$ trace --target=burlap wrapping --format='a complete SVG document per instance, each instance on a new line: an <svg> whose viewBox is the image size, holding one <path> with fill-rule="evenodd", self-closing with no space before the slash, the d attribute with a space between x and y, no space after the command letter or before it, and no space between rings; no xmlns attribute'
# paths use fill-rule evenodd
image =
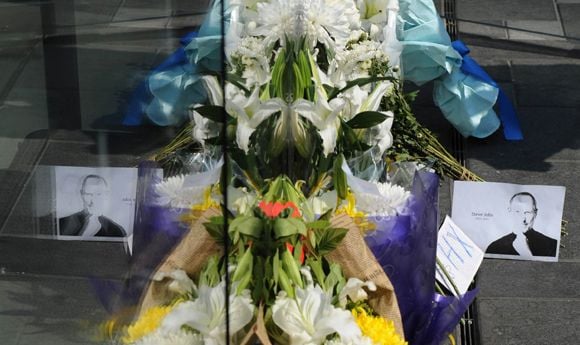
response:
<svg viewBox="0 0 580 345"><path fill-rule="evenodd" d="M404 337L402 321L393 285L392 284L373 254L368 247L360 231L354 222L352 218L345 214L334 215L331 221L332 226L338 228L345 228L349 231L338 248L325 257L330 261L341 265L345 277L351 277L358 278L364 281L371 280L377 285L377 291L369 293L369 303L377 313L383 317L393 321L396 329L400 336Z"/></svg>
<svg viewBox="0 0 580 345"><path fill-rule="evenodd" d="M345 228L349 230L339 247L327 256L328 260L340 264L346 277L355 277L364 281L371 280L377 285L377 291L369 293L369 303L379 315L393 321L399 335L404 336L401 318L393 286L374 256L366 244L362 235L353 220L346 214L336 215L331 219L331 223L334 227ZM208 221L210 217L222 215L218 209L213 208L205 211L202 215L191 227L190 231L161 264L156 272L170 273L178 268L185 271L191 276L197 276L209 256L221 253L224 249L217 245L205 229L203 223ZM149 308L166 303L174 297L168 290L169 280L157 281L152 280L142 298L138 315ZM265 328L263 316L263 306L260 306L257 320L251 328L249 332L240 345L248 344L256 338L264 345L271 345Z"/></svg>
<svg viewBox="0 0 580 345"><path fill-rule="evenodd" d="M197 276L207 261L208 257L223 252L223 248L217 245L206 230L202 223L208 222L211 217L223 215L218 208L210 208L202 213L202 215L192 225L189 231L180 242L160 265L155 272L170 273L177 269L181 269L187 272L189 276ZM167 289L171 281L167 279L160 281L152 280L144 293L140 303L138 315L152 307L164 304L171 300L175 296Z"/></svg>

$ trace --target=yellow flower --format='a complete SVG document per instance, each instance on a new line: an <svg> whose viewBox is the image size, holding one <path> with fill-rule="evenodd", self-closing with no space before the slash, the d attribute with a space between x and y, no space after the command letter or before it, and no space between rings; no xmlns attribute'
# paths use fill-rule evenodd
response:
<svg viewBox="0 0 580 345"><path fill-rule="evenodd" d="M134 343L134 342L156 330L160 325L163 320L171 310L172 310L173 306L156 306L158 307L153 307L145 311L137 321L131 325L126 329L126 335L122 339L123 343L126 344Z"/></svg>
<svg viewBox="0 0 580 345"><path fill-rule="evenodd" d="M349 191L346 198L347 204L339 208L336 212L338 214L342 214L342 213L346 214L352 218L362 232L370 231L376 229L375 224L367 220L367 215L361 211L357 211L356 206L356 201L354 193Z"/></svg>
<svg viewBox="0 0 580 345"><path fill-rule="evenodd" d="M374 344L381 345L407 345L403 338L396 332L394 323L379 316L375 316L369 315L362 307L358 307L352 310L352 312L356 322L364 336L370 338Z"/></svg>
<svg viewBox="0 0 580 345"><path fill-rule="evenodd" d="M213 188L210 186L205 189L203 193L203 199L202 203L196 204L191 207L191 213L187 215L182 216L181 220L185 222L192 222L196 220L201 216L203 212L210 208L219 208L219 203L212 198L212 194L217 191L219 193L219 185L216 184Z"/></svg>

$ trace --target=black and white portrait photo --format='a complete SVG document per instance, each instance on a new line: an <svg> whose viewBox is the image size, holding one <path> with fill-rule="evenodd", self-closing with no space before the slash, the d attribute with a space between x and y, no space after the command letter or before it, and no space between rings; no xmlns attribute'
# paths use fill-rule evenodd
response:
<svg viewBox="0 0 580 345"><path fill-rule="evenodd" d="M532 185L528 186L502 183L480 182L464 182L456 181L454 184L452 218L479 247L486 252L485 257L524 260L549 261L557 261L559 251L560 231L564 202L565 188L558 186L542 186Z"/></svg>
<svg viewBox="0 0 580 345"><path fill-rule="evenodd" d="M55 167L56 191L56 213L59 238L73 240L96 240L121 241L132 234L135 208L137 170L132 168L98 168L76 167Z"/></svg>
<svg viewBox="0 0 580 345"><path fill-rule="evenodd" d="M540 256L555 257L557 252L558 241L545 235L541 232L534 229L534 222L538 214L537 202L535 198L531 193L525 192L520 192L515 194L510 198L508 212L511 223L512 232L494 241L487 247L486 252L492 254L518 255L523 256Z"/></svg>

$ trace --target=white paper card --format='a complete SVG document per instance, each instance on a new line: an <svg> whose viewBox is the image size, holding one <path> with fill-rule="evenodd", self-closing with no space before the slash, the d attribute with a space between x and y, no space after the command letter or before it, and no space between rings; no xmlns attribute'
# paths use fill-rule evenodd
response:
<svg viewBox="0 0 580 345"><path fill-rule="evenodd" d="M468 288L479 268L484 257L484 253L447 215L438 233L437 252L437 258L455 285L460 295L466 293ZM457 296L457 292L448 279L440 267L437 264L436 275L436 279L450 291Z"/></svg>
<svg viewBox="0 0 580 345"><path fill-rule="evenodd" d="M503 183L455 181L454 185L452 209L452 217L454 221L485 253L485 257L522 260L549 261L557 261L559 250L560 235L565 193L565 187L559 186L531 185L522 185Z"/></svg>

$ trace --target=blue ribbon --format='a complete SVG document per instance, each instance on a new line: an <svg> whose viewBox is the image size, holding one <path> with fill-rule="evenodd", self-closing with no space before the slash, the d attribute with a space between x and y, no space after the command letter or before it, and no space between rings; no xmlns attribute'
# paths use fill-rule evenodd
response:
<svg viewBox="0 0 580 345"><path fill-rule="evenodd" d="M149 77L157 73L160 73L181 65L188 65L189 61L184 48L196 37L198 36L198 32L194 31L189 33L180 39L181 47L178 49L158 66L153 69L149 75L134 91L129 102L123 124L127 126L139 126L143 124L145 112L154 97L149 88Z"/></svg>
<svg viewBox="0 0 580 345"><path fill-rule="evenodd" d="M464 58L460 68L463 73L470 75L482 81L495 87L499 90L497 102L499 109L499 116L503 126L504 136L507 140L523 140L523 135L520 126L513 104L509 98L501 89L498 85L473 58L468 55L470 51L468 47L460 40L452 41L452 47Z"/></svg>

